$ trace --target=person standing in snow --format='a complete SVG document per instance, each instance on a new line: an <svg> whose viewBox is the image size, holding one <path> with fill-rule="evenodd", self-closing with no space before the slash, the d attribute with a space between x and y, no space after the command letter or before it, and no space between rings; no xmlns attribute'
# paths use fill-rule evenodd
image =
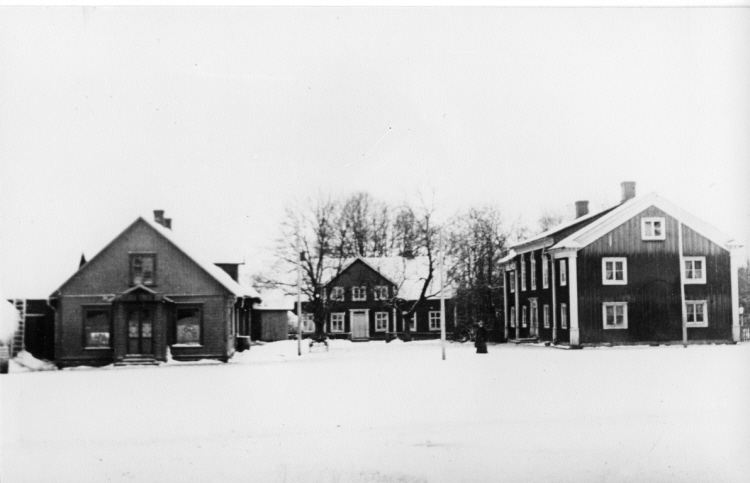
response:
<svg viewBox="0 0 750 483"><path fill-rule="evenodd" d="M476 331L475 341L475 345L478 354L487 354L487 339L488 335L487 330L484 326L484 322L480 320L478 323L478 327Z"/></svg>

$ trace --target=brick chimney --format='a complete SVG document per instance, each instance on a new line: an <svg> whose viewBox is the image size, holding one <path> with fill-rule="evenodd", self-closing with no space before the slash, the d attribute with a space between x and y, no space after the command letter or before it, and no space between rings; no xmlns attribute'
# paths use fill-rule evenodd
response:
<svg viewBox="0 0 750 483"><path fill-rule="evenodd" d="M579 201L575 202L576 212L576 218L579 218L584 216L588 214L589 212L589 206L588 208L589 201L587 200L581 200L583 201Z"/></svg>
<svg viewBox="0 0 750 483"><path fill-rule="evenodd" d="M163 226L164 224L164 210L154 210L154 222Z"/></svg>
<svg viewBox="0 0 750 483"><path fill-rule="evenodd" d="M164 221L163 225L167 228L171 230L171 225L172 219L170 218L164 218L163 223Z"/></svg>
<svg viewBox="0 0 750 483"><path fill-rule="evenodd" d="M622 195L621 202L624 202L636 197L636 183L631 181L621 182L621 191Z"/></svg>

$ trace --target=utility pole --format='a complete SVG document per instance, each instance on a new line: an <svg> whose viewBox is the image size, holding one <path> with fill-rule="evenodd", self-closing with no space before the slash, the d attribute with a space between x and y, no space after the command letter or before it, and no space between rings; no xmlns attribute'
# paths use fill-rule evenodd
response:
<svg viewBox="0 0 750 483"><path fill-rule="evenodd" d="M297 327L298 356L301 356L301 340L302 324L301 297L301 274L302 254L300 248L300 237L298 231L296 242L296 249L298 258L297 263L297 319L298 317Z"/></svg>

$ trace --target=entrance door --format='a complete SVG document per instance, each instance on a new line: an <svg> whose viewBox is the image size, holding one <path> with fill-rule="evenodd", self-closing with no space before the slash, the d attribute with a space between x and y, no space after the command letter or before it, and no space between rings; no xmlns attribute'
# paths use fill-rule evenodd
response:
<svg viewBox="0 0 750 483"><path fill-rule="evenodd" d="M369 338L369 327L367 313L366 311L351 311L352 339L364 339Z"/></svg>
<svg viewBox="0 0 750 483"><path fill-rule="evenodd" d="M539 337L538 312L538 307L536 298L530 298L530 337Z"/></svg>
<svg viewBox="0 0 750 483"><path fill-rule="evenodd" d="M153 334L154 308L146 305L140 305L127 309L127 316L128 338L128 354L149 355L153 355Z"/></svg>

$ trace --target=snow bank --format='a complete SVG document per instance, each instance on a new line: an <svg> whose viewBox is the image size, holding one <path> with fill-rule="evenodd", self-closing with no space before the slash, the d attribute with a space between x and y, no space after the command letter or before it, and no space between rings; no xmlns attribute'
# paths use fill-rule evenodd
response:
<svg viewBox="0 0 750 483"><path fill-rule="evenodd" d="M14 334L18 327L18 324L20 320L20 314L16 308L10 302L0 299L0 340L7 344L11 341Z"/></svg>
<svg viewBox="0 0 750 483"><path fill-rule="evenodd" d="M35 358L32 354L24 350L18 353L16 357L12 360L13 364L11 367L15 368L14 372L45 371L50 371L57 370L57 367L51 362Z"/></svg>

